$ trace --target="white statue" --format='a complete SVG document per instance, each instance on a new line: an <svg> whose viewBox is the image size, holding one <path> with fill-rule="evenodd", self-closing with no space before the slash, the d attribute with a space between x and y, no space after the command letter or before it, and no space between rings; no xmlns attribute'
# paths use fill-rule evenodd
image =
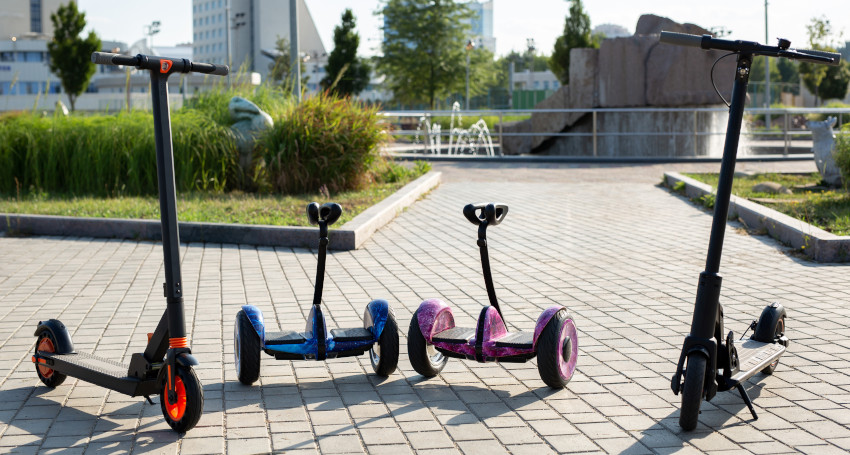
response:
<svg viewBox="0 0 850 455"><path fill-rule="evenodd" d="M833 155L835 147L835 138L832 129L835 125L837 120L835 117L829 117L823 121L807 121L806 124L812 133L813 141L813 149L814 158L817 168L823 179L826 183L832 186L837 186L841 185L841 176L840 171L836 165Z"/></svg>

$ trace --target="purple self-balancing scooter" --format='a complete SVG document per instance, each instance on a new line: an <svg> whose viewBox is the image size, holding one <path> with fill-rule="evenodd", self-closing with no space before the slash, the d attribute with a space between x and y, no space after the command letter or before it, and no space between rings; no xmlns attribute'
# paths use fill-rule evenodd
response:
<svg viewBox="0 0 850 455"><path fill-rule="evenodd" d="M501 224L508 211L508 205L492 203L478 203L465 206L462 213L472 223L478 225L478 241L484 278L489 302L480 312L476 327L459 327L455 325L451 308L440 299L430 299L422 302L412 318L408 334L408 352L411 364L416 371L426 377L433 377L440 373L450 357L486 362L491 361L519 363L538 357L538 369L542 380L552 388L563 388L573 376L576 366L578 351L576 326L566 307L558 305L552 306L543 311L538 318L534 331L508 332L496 296L490 269L486 233L487 226Z"/></svg>

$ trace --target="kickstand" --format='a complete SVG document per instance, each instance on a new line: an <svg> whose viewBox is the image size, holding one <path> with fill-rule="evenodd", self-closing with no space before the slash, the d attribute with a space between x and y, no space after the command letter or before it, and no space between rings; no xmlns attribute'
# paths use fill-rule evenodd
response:
<svg viewBox="0 0 850 455"><path fill-rule="evenodd" d="M739 383L736 387L745 403L748 407L752 415L754 420L758 420L758 417L751 400L747 393L742 384Z"/></svg>
<svg viewBox="0 0 850 455"><path fill-rule="evenodd" d="M150 405L154 405L154 403L151 399L150 396L146 395L145 394L145 398L149 403Z"/></svg>

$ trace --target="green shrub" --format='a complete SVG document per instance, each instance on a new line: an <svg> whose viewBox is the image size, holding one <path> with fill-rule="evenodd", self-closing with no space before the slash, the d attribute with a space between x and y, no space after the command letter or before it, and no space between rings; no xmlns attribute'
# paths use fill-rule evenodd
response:
<svg viewBox="0 0 850 455"><path fill-rule="evenodd" d="M0 118L0 193L13 194L21 192L40 191L95 195L137 195L157 193L157 178L153 122L151 113L136 111L114 115L74 116L66 117L59 115L44 118L28 114ZM237 156L234 139L228 128L218 124L202 113L192 110L182 110L172 113L172 133L174 146L175 178L179 190L221 191L225 189Z"/></svg>
<svg viewBox="0 0 850 455"><path fill-rule="evenodd" d="M228 107L230 99L235 96L240 96L252 102L275 119L279 118L287 112L292 104L293 98L290 94L280 89L265 84L255 87L248 85L240 85L228 86L225 78L219 78L220 80L212 89L200 92L194 97L187 100L182 110L196 110L204 113L213 119L218 124L228 126L232 124L229 114ZM240 78L242 72L233 77Z"/></svg>
<svg viewBox="0 0 850 455"><path fill-rule="evenodd" d="M259 189L266 191L270 190L288 193L313 192L324 186L334 192L362 188L372 177L370 170L379 155L378 145L386 137L375 108L356 101L322 94L303 100L300 104L291 106L288 112L260 139L256 152L254 179Z"/></svg>
<svg viewBox="0 0 850 455"><path fill-rule="evenodd" d="M836 164L840 170L845 188L850 189L850 123L840 130L839 134L836 134L836 142L834 154L833 154Z"/></svg>

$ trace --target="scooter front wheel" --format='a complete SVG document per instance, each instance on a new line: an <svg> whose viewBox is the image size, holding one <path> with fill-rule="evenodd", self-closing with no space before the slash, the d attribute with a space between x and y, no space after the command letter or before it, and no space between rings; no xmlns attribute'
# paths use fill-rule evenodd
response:
<svg viewBox="0 0 850 455"><path fill-rule="evenodd" d="M695 429L697 425L700 407L703 397L707 360L703 355L696 353L691 353L687 359L687 366L685 373L684 385L681 393L682 401L679 422L680 427L687 431Z"/></svg>
<svg viewBox="0 0 850 455"><path fill-rule="evenodd" d="M68 376L53 369L47 367L39 363L36 363L36 373L43 384L50 388L54 388L62 384ZM56 353L56 341L49 330L44 330L39 336L37 340L36 351L52 353Z"/></svg>
<svg viewBox="0 0 850 455"><path fill-rule="evenodd" d="M416 372L428 378L437 376L445 366L448 360L443 354L436 350L436 348L428 342L422 334L418 321L418 309L414 314L411 321L408 334L408 351L410 363Z"/></svg>
<svg viewBox="0 0 850 455"><path fill-rule="evenodd" d="M198 422L202 413L204 400L203 389L193 369L177 365L173 387L173 393L169 394L168 379L167 377L160 393L161 409L167 423L175 432L184 433L193 428Z"/></svg>
<svg viewBox="0 0 850 455"><path fill-rule="evenodd" d="M551 318L541 333L537 341L537 356L538 370L541 378L550 388L564 388L572 377L576 369L578 352L577 333L575 323L566 310L562 309Z"/></svg>
<svg viewBox="0 0 850 455"><path fill-rule="evenodd" d="M399 340L398 329L392 309L389 309L386 322L379 338L370 350L370 360L374 371L378 376L387 377L393 373L397 367L399 355Z"/></svg>

